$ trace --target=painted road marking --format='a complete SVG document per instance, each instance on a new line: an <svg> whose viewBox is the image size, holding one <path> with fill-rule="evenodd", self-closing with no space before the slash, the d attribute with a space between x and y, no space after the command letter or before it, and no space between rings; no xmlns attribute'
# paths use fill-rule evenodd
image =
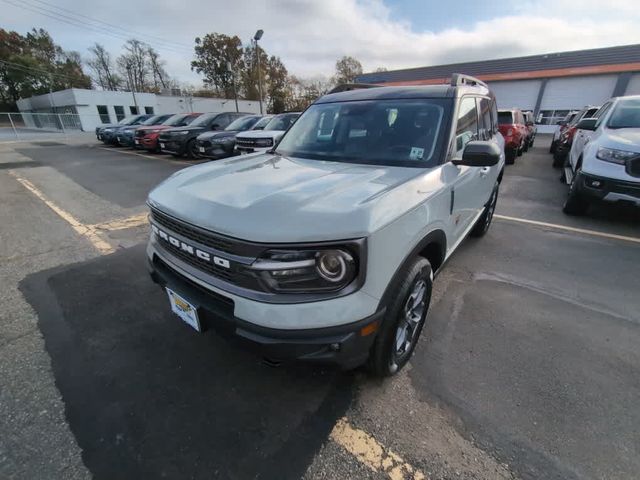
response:
<svg viewBox="0 0 640 480"><path fill-rule="evenodd" d="M497 218L503 220L516 222L544 227L578 233L605 238L626 241L636 243L640 243L640 238L607 233L598 231L567 226L563 225L531 220L515 217L506 216L497 214L494 214L494 218Z"/></svg>
<svg viewBox="0 0 640 480"><path fill-rule="evenodd" d="M106 147L98 147L98 148L114 153L122 153L126 154L139 156L142 157L156 160L161 157L142 154L137 152L133 152L124 150L116 150L112 148Z"/></svg>
<svg viewBox="0 0 640 480"><path fill-rule="evenodd" d="M78 220L72 215L60 207L50 200L38 189L29 181L13 171L7 172L12 176L53 211L64 220L80 235L84 237L102 254L108 254L116 251L110 244L101 238L96 229L89 225L84 224Z"/></svg>
<svg viewBox="0 0 640 480"><path fill-rule="evenodd" d="M98 230L102 230L113 231L120 230L137 227L144 225L148 225L148 213L144 213L136 215L122 219L96 224L90 225L91 228Z"/></svg>
<svg viewBox="0 0 640 480"><path fill-rule="evenodd" d="M387 449L370 435L364 431L353 427L345 417L338 420L331 433L330 438L350 453L359 461L375 472L379 472L386 473L391 480L425 480L426 478L424 474L407 463L398 455L391 450Z"/></svg>

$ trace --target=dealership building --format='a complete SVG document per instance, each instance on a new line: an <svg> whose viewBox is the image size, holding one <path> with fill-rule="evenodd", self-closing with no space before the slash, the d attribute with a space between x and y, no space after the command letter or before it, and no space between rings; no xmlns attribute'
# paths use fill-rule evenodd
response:
<svg viewBox="0 0 640 480"><path fill-rule="evenodd" d="M388 85L428 85L448 82L453 73L461 73L474 76L486 82L495 94L499 108L514 107L534 112L539 132L549 132L554 130L556 122L564 117L569 111L581 108L586 105L600 105L613 96L640 94L640 45L623 46L482 61L423 67L363 74L357 78L358 82Z"/></svg>
<svg viewBox="0 0 640 480"><path fill-rule="evenodd" d="M17 106L27 126L37 128L56 127L56 119L51 115L42 115L54 113L60 114L65 128L91 131L101 124L115 123L127 116L138 114L164 114L175 113L236 111L236 103L234 99L209 98L179 95L168 95L149 93L140 93L120 91L105 91L73 88L18 100ZM260 113L260 101L237 100L237 107L239 112Z"/></svg>

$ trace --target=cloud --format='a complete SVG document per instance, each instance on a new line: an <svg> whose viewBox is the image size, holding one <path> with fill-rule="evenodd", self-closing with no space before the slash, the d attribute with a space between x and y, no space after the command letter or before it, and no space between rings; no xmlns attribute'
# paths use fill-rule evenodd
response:
<svg viewBox="0 0 640 480"><path fill-rule="evenodd" d="M232 2L208 0L193 0L188 3L164 0L137 2L114 0L98 5L77 0L60 0L56 5L133 30L140 35L151 35L185 45L192 45L195 37L210 32L237 34L247 43L258 27L266 30L261 43L269 53L280 56L291 73L301 76L331 75L336 60L343 55L352 55L359 59L368 71L383 66L390 69L411 67L626 44L640 43L640 10L635 2L618 0L601 1L581 0L579 5L573 0L545 0L531 1L517 6L511 14L485 21L479 21L464 29L452 28L433 31L417 31L409 22L393 20L391 7L379 0L236 0ZM103 42L114 54L119 52L122 40L89 33L80 28L70 28L51 19L11 7L10 23L7 27L23 31L34 26L44 26L64 48L77 50L84 54L88 46L95 41ZM190 53L188 49L172 50L156 45L166 62L169 72L183 80L197 82L199 77L189 70ZM434 2L424 8L438 8Z"/></svg>

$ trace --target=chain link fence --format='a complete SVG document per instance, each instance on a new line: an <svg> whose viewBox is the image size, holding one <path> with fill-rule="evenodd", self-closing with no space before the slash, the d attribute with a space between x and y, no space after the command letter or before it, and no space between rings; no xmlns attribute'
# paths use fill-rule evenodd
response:
<svg viewBox="0 0 640 480"><path fill-rule="evenodd" d="M30 140L44 136L53 136L57 135L74 136L80 135L84 132L93 133L95 126L99 125L103 123L99 115L85 115L65 113L10 113L0 113L0 141L25 140Z"/></svg>

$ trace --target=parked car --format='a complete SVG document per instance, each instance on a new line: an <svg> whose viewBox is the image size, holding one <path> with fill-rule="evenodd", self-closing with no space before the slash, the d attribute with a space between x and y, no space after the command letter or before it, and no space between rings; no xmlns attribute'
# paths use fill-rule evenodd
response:
<svg viewBox="0 0 640 480"><path fill-rule="evenodd" d="M257 115L250 115L238 118L221 131L206 132L199 135L196 139L196 145L199 156L217 159L228 157L234 155L235 143L236 135L240 132L254 130L262 130L272 117L271 115L264 117Z"/></svg>
<svg viewBox="0 0 640 480"><path fill-rule="evenodd" d="M570 151L568 164L565 168L566 182L571 185L563 209L566 214L577 215L585 213L590 203L595 200L630 203L640 207L640 96L627 96L614 98L605 103L595 114L593 118L584 118L577 124L577 131Z"/></svg>
<svg viewBox="0 0 640 480"><path fill-rule="evenodd" d="M535 138L537 133L537 129L535 124L533 112L527 111L523 113L525 124L527 128L527 145L526 149L533 147Z"/></svg>
<svg viewBox="0 0 640 480"><path fill-rule="evenodd" d="M236 149L238 153L243 154L257 152L264 152L272 148L284 134L287 129L296 121L300 114L299 112L289 112L275 115L262 131L250 131L239 133L236 137Z"/></svg>
<svg viewBox="0 0 640 480"><path fill-rule="evenodd" d="M576 127L580 120L593 117L600 107L598 106L588 106L577 112L569 123L564 126L565 127L559 137L553 154L553 167L558 168L564 166L567 155L571 148L576 130Z"/></svg>
<svg viewBox="0 0 640 480"><path fill-rule="evenodd" d="M139 125L153 115L143 114L122 119L118 124L100 127L96 130L97 138L107 145L117 145L117 141L116 137L118 132L123 128L128 126Z"/></svg>
<svg viewBox="0 0 640 480"><path fill-rule="evenodd" d="M498 110L499 129L505 141L505 146L506 164L514 164L516 157L521 155L524 151L526 143L526 139L528 132L522 112L518 109L510 109L506 110Z"/></svg>
<svg viewBox="0 0 640 480"><path fill-rule="evenodd" d="M163 114L161 115L154 115L143 122L139 125L129 126L120 129L116 134L116 139L118 144L123 147L135 147L135 133L137 129L147 126L153 126L161 124L174 114Z"/></svg>
<svg viewBox="0 0 640 480"><path fill-rule="evenodd" d="M555 129L549 151L549 153L554 153L558 140L560 136L567 127L567 126L572 120L578 112L577 109L576 111L572 111L567 114L563 119L557 122L557 128Z"/></svg>
<svg viewBox="0 0 640 480"><path fill-rule="evenodd" d="M409 361L427 316L434 276L468 234L480 237L489 230L504 169L504 141L498 130L495 96L483 82L463 75L454 75L450 85L357 88L324 96L314 102L286 132L273 152L259 153L230 162L209 162L181 170L154 189L149 196L151 231L147 252L151 276L167 293L173 313L198 332L213 329L239 338L273 361L299 360L337 364L349 369L366 363L376 376L394 375Z"/></svg>
<svg viewBox="0 0 640 480"><path fill-rule="evenodd" d="M158 138L161 131L174 127L182 127L188 125L202 114L200 113L184 113L173 115L160 125L141 127L136 130L134 142L136 146L146 149L147 151L156 153L160 152L160 148Z"/></svg>
<svg viewBox="0 0 640 480"><path fill-rule="evenodd" d="M196 140L197 136L209 130L220 131L227 127L232 121L243 116L247 115L247 113L235 112L225 112L221 113L205 113L185 127L176 127L165 130L160 133L159 139L160 148L162 152L169 153L177 157L186 155L190 158L195 158L198 156L196 144Z"/></svg>

